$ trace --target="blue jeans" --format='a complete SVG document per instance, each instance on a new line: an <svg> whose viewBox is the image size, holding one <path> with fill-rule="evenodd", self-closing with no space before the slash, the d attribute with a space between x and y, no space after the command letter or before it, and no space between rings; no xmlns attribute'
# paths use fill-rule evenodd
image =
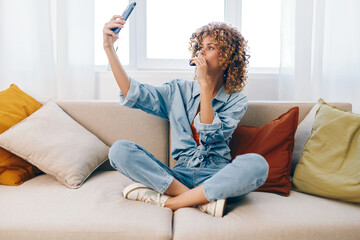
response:
<svg viewBox="0 0 360 240"><path fill-rule="evenodd" d="M260 155L251 153L237 156L231 163L220 157L218 158L210 157L204 160L199 167L187 167L188 157L184 156L180 157L173 170L161 162L146 150L137 144L126 140L117 140L110 149L109 154L110 164L117 170L135 182L139 182L151 188L160 193L164 193L174 179L176 179L190 189L203 184L206 198L210 201L233 197L241 197L263 185L267 178L268 172L268 165L265 159Z"/></svg>

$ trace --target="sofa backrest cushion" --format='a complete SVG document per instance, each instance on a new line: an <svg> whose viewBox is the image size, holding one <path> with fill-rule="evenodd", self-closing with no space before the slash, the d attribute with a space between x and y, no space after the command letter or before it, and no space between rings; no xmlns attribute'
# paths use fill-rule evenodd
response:
<svg viewBox="0 0 360 240"><path fill-rule="evenodd" d="M168 164L169 146L168 142L169 132L168 121L163 119L143 112L135 109L131 109L127 107L121 106L119 102L91 101L58 101L57 104L68 114L74 119L88 130L97 136L105 143L110 146L117 140L121 139L135 142L149 151L158 159L163 163ZM108 161L107 161L97 170L113 170Z"/></svg>
<svg viewBox="0 0 360 240"><path fill-rule="evenodd" d="M249 101L248 108L244 116L238 125L244 125L255 126L260 127L276 118L285 112L294 107L299 107L299 123L302 121L316 103L317 102L296 102L274 101ZM346 110L351 112L352 108L351 103L330 103L330 104Z"/></svg>

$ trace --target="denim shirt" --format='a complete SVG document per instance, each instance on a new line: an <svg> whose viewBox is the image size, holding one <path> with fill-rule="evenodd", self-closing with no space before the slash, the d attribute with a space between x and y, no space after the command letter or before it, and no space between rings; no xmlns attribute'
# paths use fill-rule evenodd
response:
<svg viewBox="0 0 360 240"><path fill-rule="evenodd" d="M229 144L232 135L240 120L243 116L247 108L248 101L246 96L243 92L230 94L225 93L225 86L223 85L212 102L214 117L212 124L204 124L200 122L200 111L197 115L197 110L200 103L200 86L197 81L193 82L177 79L159 86L154 86L146 84L142 84L133 79L130 79L130 87L126 96L126 99L120 91L120 101L121 105L142 110L170 121L171 131L171 141L172 157L176 160L183 157L189 158L188 167L194 167L200 165L203 160L208 158L213 159L217 159L230 162L231 158ZM196 129L200 136L200 145L198 146L193 137L191 127L193 120Z"/></svg>

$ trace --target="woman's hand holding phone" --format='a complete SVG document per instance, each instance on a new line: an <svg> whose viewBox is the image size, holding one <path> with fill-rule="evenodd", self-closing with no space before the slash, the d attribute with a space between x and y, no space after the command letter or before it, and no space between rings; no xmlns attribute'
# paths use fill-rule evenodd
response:
<svg viewBox="0 0 360 240"><path fill-rule="evenodd" d="M208 84L207 83L207 74L208 66L206 60L201 56L193 58L190 59L190 66L192 63L196 65L196 79L199 83L200 86Z"/></svg>
<svg viewBox="0 0 360 240"><path fill-rule="evenodd" d="M109 22L105 24L103 31L104 39L104 48L112 47L114 43L118 38L118 34L123 27L126 22L126 21L134 9L136 5L136 2L132 2L127 6L122 15L114 15Z"/></svg>
<svg viewBox="0 0 360 240"><path fill-rule="evenodd" d="M117 28L123 28L126 22L122 16L118 15L114 15L109 22L106 23L103 29L103 44L104 48L113 47L114 42L118 39L118 34L117 34L112 30L110 29Z"/></svg>

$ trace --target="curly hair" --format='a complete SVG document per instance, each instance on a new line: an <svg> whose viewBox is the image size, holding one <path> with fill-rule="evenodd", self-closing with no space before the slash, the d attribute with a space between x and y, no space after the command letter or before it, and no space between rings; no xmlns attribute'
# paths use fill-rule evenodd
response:
<svg viewBox="0 0 360 240"><path fill-rule="evenodd" d="M200 45L205 37L210 36L216 43L220 50L220 55L218 60L219 64L224 72L224 81L226 93L233 93L242 91L246 84L247 76L247 66L249 62L248 60L250 56L247 53L248 49L247 42L237 29L225 23L217 22L213 22L196 30L192 35L190 39L190 45L189 49L192 54L192 58L198 56L200 49Z"/></svg>

